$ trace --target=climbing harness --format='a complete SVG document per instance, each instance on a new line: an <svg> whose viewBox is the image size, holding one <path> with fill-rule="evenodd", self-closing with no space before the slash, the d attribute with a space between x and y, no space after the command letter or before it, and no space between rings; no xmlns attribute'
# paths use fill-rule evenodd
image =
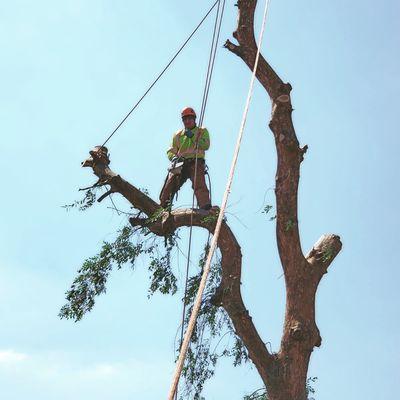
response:
<svg viewBox="0 0 400 400"><path fill-rule="evenodd" d="M218 238L222 224L227 203L232 183L239 152L242 138L246 121L253 90L255 78L259 60L261 46L265 28L269 3L269 0L266 0L265 5L262 24L257 45L257 51L248 93L236 144L229 175L216 226L207 257L199 287L193 306L192 312L184 338L173 378L168 396L168 400L173 400L175 395L191 338L201 304L202 297L211 265L212 258L217 245Z"/></svg>
<svg viewBox="0 0 400 400"><path fill-rule="evenodd" d="M175 160L168 169L168 172L172 174L173 175L180 175L182 172L184 164L184 162L185 161L177 159L179 160Z"/></svg>

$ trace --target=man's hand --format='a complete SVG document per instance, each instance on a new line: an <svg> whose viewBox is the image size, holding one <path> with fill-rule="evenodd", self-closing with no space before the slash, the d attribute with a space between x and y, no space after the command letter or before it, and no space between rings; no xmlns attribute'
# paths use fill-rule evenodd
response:
<svg viewBox="0 0 400 400"><path fill-rule="evenodd" d="M188 138L192 138L194 135L194 134L191 129L186 128L184 133Z"/></svg>

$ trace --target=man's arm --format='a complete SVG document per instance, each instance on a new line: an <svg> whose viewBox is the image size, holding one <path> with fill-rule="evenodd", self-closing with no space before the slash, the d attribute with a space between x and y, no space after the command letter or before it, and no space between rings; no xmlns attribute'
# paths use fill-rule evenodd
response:
<svg viewBox="0 0 400 400"><path fill-rule="evenodd" d="M167 151L167 155L169 160L172 161L173 158L177 156L179 149L179 136L178 138L179 132L178 132L173 135L173 137L171 146Z"/></svg>
<svg viewBox="0 0 400 400"><path fill-rule="evenodd" d="M198 145L199 149L204 150L204 151L209 149L210 145L210 138L208 130L205 128L201 128L199 140Z"/></svg>

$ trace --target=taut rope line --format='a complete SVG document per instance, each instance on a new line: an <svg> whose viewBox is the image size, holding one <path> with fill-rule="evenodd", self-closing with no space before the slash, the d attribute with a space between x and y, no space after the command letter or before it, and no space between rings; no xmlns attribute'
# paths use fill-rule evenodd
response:
<svg viewBox="0 0 400 400"><path fill-rule="evenodd" d="M101 147L104 147L105 145L123 124L137 107L138 107L141 102L151 90L181 52L187 44L210 14L217 4L219 4L220 0L216 0L211 7L189 36L187 38L168 63L151 84L145 92L134 105L131 109L120 122L107 138L104 142Z"/></svg>

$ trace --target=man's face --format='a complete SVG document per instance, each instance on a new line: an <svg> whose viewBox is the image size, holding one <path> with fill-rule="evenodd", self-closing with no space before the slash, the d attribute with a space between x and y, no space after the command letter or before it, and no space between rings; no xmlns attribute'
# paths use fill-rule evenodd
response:
<svg viewBox="0 0 400 400"><path fill-rule="evenodd" d="M195 121L195 117L191 116L186 116L182 117L182 120L185 128L189 129L193 129L196 125Z"/></svg>

